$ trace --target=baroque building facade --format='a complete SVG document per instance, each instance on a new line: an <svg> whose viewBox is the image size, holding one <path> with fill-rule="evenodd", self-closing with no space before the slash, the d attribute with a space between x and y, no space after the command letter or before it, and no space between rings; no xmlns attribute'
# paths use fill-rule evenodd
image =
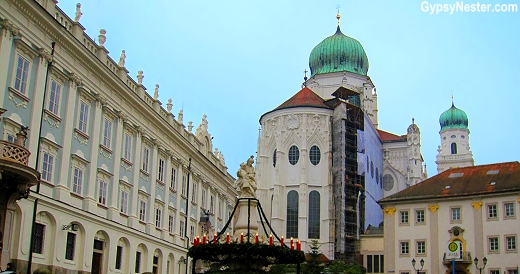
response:
<svg viewBox="0 0 520 274"><path fill-rule="evenodd" d="M377 95L372 79L368 75L368 58L360 42L342 33L339 24L335 34L326 38L313 49L309 58L311 77L305 80L302 89L278 107L262 115L260 119L261 131L258 142L257 174L258 178L258 196L270 219L275 230L283 232L286 236L300 239L304 250L309 251L311 240L316 239L321 245L321 250L328 259L354 261L359 253L360 235L370 226L378 227L384 218L377 200L424 180L427 176L423 164L420 141L420 129L412 122L406 135L397 135L379 129Z"/></svg>
<svg viewBox="0 0 520 274"><path fill-rule="evenodd" d="M3 241L1 268L11 261L20 272L43 267L55 272L94 273L185 273L188 262L186 255L190 240L196 235L221 230L224 226L235 200L234 178L228 173L223 154L214 148L205 114L195 132L191 121L185 126L181 110L175 118L170 98L164 109L159 98L159 86L156 84L153 96L148 94L143 84L144 72L138 71L136 80L129 76L124 64L126 56L123 51L117 63L110 57L105 47L106 31L102 29L96 41L87 35L79 22L82 15L80 3L74 20L70 18L51 0L0 1L0 105L6 112L1 116L0 129L3 147L17 147L13 143L19 143L20 149L32 154L25 164L41 173L41 179L27 197L15 203L10 200L1 215L0 227ZM23 141L16 134L29 128ZM3 183L13 178L4 172Z"/></svg>

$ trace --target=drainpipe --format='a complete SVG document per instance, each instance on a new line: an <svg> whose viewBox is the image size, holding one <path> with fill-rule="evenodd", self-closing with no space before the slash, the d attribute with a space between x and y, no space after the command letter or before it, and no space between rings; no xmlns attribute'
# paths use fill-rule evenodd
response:
<svg viewBox="0 0 520 274"><path fill-rule="evenodd" d="M38 137L35 166L35 169L38 170L38 165L40 154L40 149L41 143L40 139L42 135L42 129L43 121L45 106L47 91L47 84L49 76L50 68L52 67L54 59L53 60L55 48L56 43L52 41L51 46L51 56L52 58L47 67L44 88L42 107L40 118L40 125ZM27 274L31 274L31 270L33 257L34 231L36 221L37 209L39 198L36 198L34 203L32 223L29 252L29 257L28 261ZM37 182L37 188L35 193L39 193L40 189L40 181Z"/></svg>

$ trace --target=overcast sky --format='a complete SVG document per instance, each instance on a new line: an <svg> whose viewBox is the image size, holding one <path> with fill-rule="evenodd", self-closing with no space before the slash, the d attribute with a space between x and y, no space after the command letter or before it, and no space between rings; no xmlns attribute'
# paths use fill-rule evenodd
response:
<svg viewBox="0 0 520 274"><path fill-rule="evenodd" d="M470 144L476 164L484 164L519 160L520 150L518 119L520 115L519 97L520 85L520 12L507 13L489 12L463 12L430 14L421 1L352 0L348 1L248 1L244 0L196 1L165 0L156 1L89 0L82 2L82 16L80 22L90 37L97 39L100 29L107 29L105 46L117 62L122 49L126 50L126 67L135 79L138 70L143 70L145 77L143 83L151 95L157 82L160 86L160 99L165 107L168 98L172 98L174 115L183 108L185 126L190 119L198 127L203 114L207 115L210 134L214 137L213 145L223 152L230 174L234 175L240 164L256 153L260 115L276 107L300 90L309 55L314 46L336 32L336 7L340 6L342 32L360 41L367 53L370 65L368 73L376 86L379 100L379 128L400 135L405 133L413 117L421 130L423 156L430 176L437 174L435 161L440 140L438 119L441 113L451 107L452 95L456 106L466 112L469 118ZM59 0L59 7L74 19L76 0ZM427 4L457 4L449 1L432 1ZM513 0L505 0L499 4L519 3ZM477 4L475 0L464 4Z"/></svg>

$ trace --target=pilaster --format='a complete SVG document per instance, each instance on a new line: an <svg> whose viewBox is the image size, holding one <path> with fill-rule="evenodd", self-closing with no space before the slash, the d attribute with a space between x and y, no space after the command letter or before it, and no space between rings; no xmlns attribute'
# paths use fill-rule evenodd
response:
<svg viewBox="0 0 520 274"><path fill-rule="evenodd" d="M0 20L0 60L4 60L0 64L0 71L7 72L0 75L0 87L7 87L8 85L9 79L7 79L10 69L10 61L9 63L13 46L13 40L14 36L18 35L19 29L7 19L3 19L5 20ZM0 96L0 106L4 105L4 96Z"/></svg>
<svg viewBox="0 0 520 274"><path fill-rule="evenodd" d="M156 139L152 140L153 145L151 149L151 155L150 159L152 159L150 167L150 187L149 192L150 196L150 200L148 204L148 219L146 225L146 232L149 233L155 228L155 202L156 196L157 172L158 168L159 150L159 144Z"/></svg>
<svg viewBox="0 0 520 274"><path fill-rule="evenodd" d="M115 220L118 212L119 212L118 200L119 194L119 184L121 164L120 165L122 146L118 141L123 139L124 128L123 127L123 120L121 116L118 116L116 120L116 125L115 136L113 144L113 151L112 155L113 159L113 181L111 185L111 196L108 202L108 219ZM103 110L107 109L107 105L103 105ZM136 137L136 143L138 138ZM128 212L130 216L130 212Z"/></svg>
<svg viewBox="0 0 520 274"><path fill-rule="evenodd" d="M133 170L132 188L132 192L131 197L129 200L130 204L129 209L129 226L133 228L137 227L139 223L138 215L139 195L139 187L140 169L139 164L141 160L142 142L142 138L144 134L141 128L137 127L136 142L134 152L134 163L136 163ZM124 133L123 124L123 119L124 115L120 115L121 129L121 135L125 134ZM117 158L118 164L121 165L121 158Z"/></svg>
<svg viewBox="0 0 520 274"><path fill-rule="evenodd" d="M87 191L87 195L84 200L84 209L90 212L94 212L97 205L98 200L96 196L96 190L98 185L97 174L99 151L101 122L102 112L102 106L106 104L106 100L99 95L96 95L93 103L94 107L93 116L93 121L89 124L92 128L91 138L89 141L91 145L90 158L90 164L89 175L90 183L85 184ZM112 185L116 182L111 182Z"/></svg>
<svg viewBox="0 0 520 274"><path fill-rule="evenodd" d="M445 245L439 246L439 213L436 213L438 209L438 205L430 205L428 207L430 212L429 216L430 224L429 232L430 236L429 237L430 242L429 249L430 247L429 254L431 254L431 264L430 262L431 269L431 273L441 273L439 266L440 264L434 262L441 262L443 258L440 258L440 248L445 248Z"/></svg>

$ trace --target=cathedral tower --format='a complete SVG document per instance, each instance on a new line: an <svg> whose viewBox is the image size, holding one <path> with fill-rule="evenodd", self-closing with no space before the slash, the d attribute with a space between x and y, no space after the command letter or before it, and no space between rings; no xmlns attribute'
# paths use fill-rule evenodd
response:
<svg viewBox="0 0 520 274"><path fill-rule="evenodd" d="M438 173L440 173L450 168L457 167L474 166L474 160L469 144L469 136L468 119L466 114L463 110L459 109L452 104L451 108L442 113L439 119L441 129L439 133L441 138L441 144L438 148L438 153L436 161Z"/></svg>

